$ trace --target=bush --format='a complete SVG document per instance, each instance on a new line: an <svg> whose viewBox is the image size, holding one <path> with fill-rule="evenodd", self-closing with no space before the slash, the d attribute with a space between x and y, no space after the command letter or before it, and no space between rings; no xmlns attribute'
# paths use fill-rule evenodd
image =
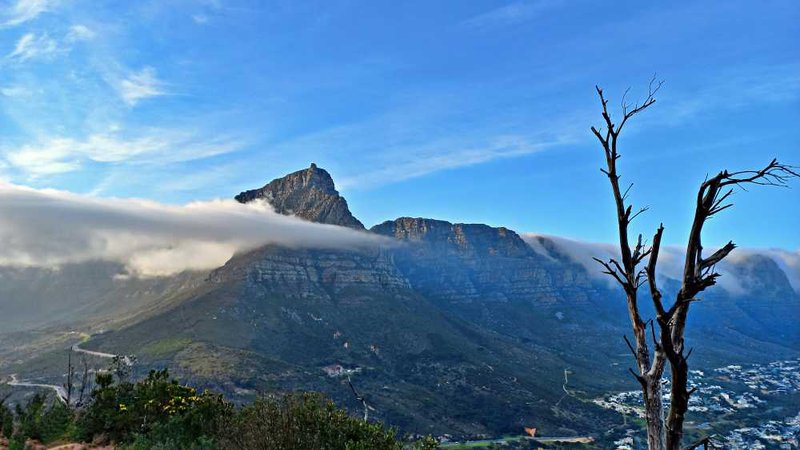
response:
<svg viewBox="0 0 800 450"><path fill-rule="evenodd" d="M219 442L221 448L238 448L255 450L270 449L323 450L338 450L342 449L355 450L402 450L402 445L397 441L395 429L386 429L381 423L368 423L350 416L343 410L336 408L333 402L318 394L303 393L276 397L258 399L253 403L245 407L228 423L222 427Z"/></svg>
<svg viewBox="0 0 800 450"><path fill-rule="evenodd" d="M74 415L72 410L59 400L55 400L48 406L46 396L36 393L25 406L16 405L17 427L16 433L14 433L14 418L12 413L9 418L10 411L3 407L7 412L0 411L0 415L7 417L3 420L3 435L11 437L12 442L17 446L24 443L28 438L47 444L58 440L71 438L74 432Z"/></svg>
<svg viewBox="0 0 800 450"><path fill-rule="evenodd" d="M75 432L74 421L74 414L71 408L59 401L55 401L50 408L46 410L41 419L40 432L40 440L45 444L60 440L68 439L72 438Z"/></svg>
<svg viewBox="0 0 800 450"><path fill-rule="evenodd" d="M23 437L37 440L41 440L42 436L42 419L45 409L45 397L37 392L28 402L24 407L18 403L16 406L16 414L19 424L17 434Z"/></svg>
<svg viewBox="0 0 800 450"><path fill-rule="evenodd" d="M169 448L204 448L197 445L212 439L216 428L217 418L233 412L232 406L223 400L221 395L205 392L198 394L194 388L182 385L170 377L166 370L150 372L146 378L136 383L124 381L114 384L111 374L101 374L97 376L97 387L92 393L91 400L81 418L79 428L81 437L88 441L101 436L116 442L144 446L140 448L155 448L162 443Z"/></svg>
<svg viewBox="0 0 800 450"><path fill-rule="evenodd" d="M83 441L112 441L122 450L208 450L232 448L254 450L402 450L403 446L397 439L395 430L376 422L367 422L350 416L321 394L300 393L260 398L238 410L219 394L205 391L201 393L172 379L166 370L150 372L145 379L135 382L111 373L101 373L96 376L96 387L91 393L89 401L77 414L68 406L56 401L48 407L45 396L36 393L24 407L16 405L16 428L13 414L0 404L0 428L10 439L9 448L23 450L27 438L47 443L71 438ZM429 438L414 445L414 450L431 450L436 448L436 442Z"/></svg>
<svg viewBox="0 0 800 450"><path fill-rule="evenodd" d="M13 433L14 421L14 414L3 401L0 405L0 437L11 438Z"/></svg>

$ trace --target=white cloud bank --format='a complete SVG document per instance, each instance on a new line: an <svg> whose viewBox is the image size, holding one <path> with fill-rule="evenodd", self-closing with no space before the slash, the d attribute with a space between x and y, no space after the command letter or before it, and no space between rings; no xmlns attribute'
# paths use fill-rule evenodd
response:
<svg viewBox="0 0 800 450"><path fill-rule="evenodd" d="M557 251L572 260L584 266L589 274L599 279L605 279L613 283L611 278L602 273L602 267L592 258L595 257L606 260L613 258L619 259L619 248L614 244L587 242L575 240L554 236L525 233L520 236L538 253L548 257L555 257L545 244L549 241L554 245ZM739 264L745 261L751 255L761 255L771 258L783 271L795 291L800 293L800 250L794 252L781 249L755 249L737 248L718 268L718 272L723 275L717 281L719 286L733 295L746 293L743 281L726 270L726 266ZM668 278L679 281L682 277L685 249L675 246L666 246L661 248L659 255L658 272L659 278ZM709 249L707 254L711 254L715 249Z"/></svg>
<svg viewBox="0 0 800 450"><path fill-rule="evenodd" d="M313 223L275 213L266 203L240 204L231 199L197 202L181 206L167 205L149 201L122 199L102 199L53 190L38 190L0 182L0 265L22 267L42 267L55 268L65 264L101 260L123 263L131 276L167 276L186 270L209 270L221 266L236 253L271 244L300 248L361 248L388 242L383 238L347 228Z"/></svg>

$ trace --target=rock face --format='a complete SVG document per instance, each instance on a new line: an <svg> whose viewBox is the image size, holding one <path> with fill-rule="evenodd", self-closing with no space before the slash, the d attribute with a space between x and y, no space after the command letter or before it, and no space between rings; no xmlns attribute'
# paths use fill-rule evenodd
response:
<svg viewBox="0 0 800 450"><path fill-rule="evenodd" d="M557 264L550 259L539 255L513 231L503 227L496 228L481 224L453 224L445 221L404 217L372 227L372 232L395 238L409 244L395 251L395 259L402 272L406 275L413 286L428 296L448 303L501 302L511 301L544 304L566 301L581 302L586 300L591 288L586 272L576 265Z"/></svg>
<svg viewBox="0 0 800 450"><path fill-rule="evenodd" d="M212 272L209 279L215 282L243 282L260 286L272 293L300 299L310 297L325 298L330 301L341 293L350 290L356 290L392 294L411 289L408 281L399 271L387 253L378 249L353 251L317 250L300 250L269 246L248 254L234 258L221 268Z"/></svg>
<svg viewBox="0 0 800 450"><path fill-rule="evenodd" d="M433 249L446 253L468 257L497 256L518 257L535 256L534 252L515 232L504 227L495 228L482 224L455 224L445 221L422 218L401 217L393 221L387 221L372 228L373 232L409 242L425 243Z"/></svg>
<svg viewBox="0 0 800 450"><path fill-rule="evenodd" d="M246 191L235 196L236 200L242 203L263 199L270 203L277 213L296 216L314 222L344 226L361 230L365 229L363 224L353 216L349 210L346 200L336 191L333 180L328 172L312 163L309 168L292 173L286 176L272 181L262 188Z"/></svg>

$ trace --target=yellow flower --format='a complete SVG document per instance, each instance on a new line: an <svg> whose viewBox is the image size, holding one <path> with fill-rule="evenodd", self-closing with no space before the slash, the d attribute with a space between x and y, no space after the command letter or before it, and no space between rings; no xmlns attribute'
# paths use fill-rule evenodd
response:
<svg viewBox="0 0 800 450"><path fill-rule="evenodd" d="M119 411L127 411L127 406L124 404L119 404Z"/></svg>

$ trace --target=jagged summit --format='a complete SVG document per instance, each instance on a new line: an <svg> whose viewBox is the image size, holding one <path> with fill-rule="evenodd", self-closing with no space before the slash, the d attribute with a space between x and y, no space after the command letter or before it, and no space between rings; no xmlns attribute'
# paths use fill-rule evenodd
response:
<svg viewBox="0 0 800 450"><path fill-rule="evenodd" d="M321 223L345 226L356 229L363 230L364 226L349 210L346 200L336 191L333 179L327 171L312 163L309 168L297 171L272 181L262 188L245 191L234 197L238 202L245 203L259 199L264 199L269 202L278 213L297 216L310 221Z"/></svg>

